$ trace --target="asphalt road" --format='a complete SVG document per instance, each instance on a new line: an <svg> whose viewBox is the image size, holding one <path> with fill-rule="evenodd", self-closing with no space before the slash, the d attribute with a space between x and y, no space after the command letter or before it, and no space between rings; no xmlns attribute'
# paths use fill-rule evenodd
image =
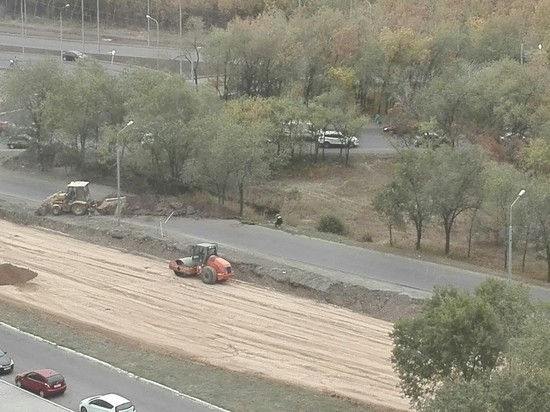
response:
<svg viewBox="0 0 550 412"><path fill-rule="evenodd" d="M111 56L111 50L116 50L115 56L144 58L157 59L157 52L161 59L174 59L181 53L179 49L162 47L157 48L145 46L136 46L118 43L104 43L98 48L97 42L93 43L85 43L84 53L91 55L102 55ZM60 51L61 47L61 41L59 37L22 36L21 34L14 34L0 33L0 45L13 47L22 50L16 52L19 58L24 48L29 49ZM64 39L62 45L64 50L75 50L82 51L82 42L68 39Z"/></svg>
<svg viewBox="0 0 550 412"><path fill-rule="evenodd" d="M1 375L0 379L14 383L15 374L41 368L52 368L63 374L66 379L68 388L65 394L50 399L54 402L77 412L80 400L89 396L107 393L117 393L131 400L139 412L165 412L180 411L193 412L220 411L224 410L195 399L179 394L175 392L129 375L111 367L87 357L40 340L0 323L0 342L2 349L6 350L15 362L15 371L9 375Z"/></svg>
<svg viewBox="0 0 550 412"><path fill-rule="evenodd" d="M180 237L192 237L197 239L216 242L224 246L275 259L283 259L306 267L310 270L328 272L335 279L404 293L414 297L424 297L429 295L435 286L453 285L470 291L487 278L488 274L461 269L450 266L404 257L302 236L295 235L268 227L253 225L246 225L234 220L216 220L184 218L171 218L165 226L168 239L181 240ZM53 182L34 175L4 171L0 170L0 197L5 197L35 202L37 207L43 199L52 193L64 189L65 182ZM159 220L146 217L126 217L121 220L122 225L129 224L140 225L149 231L153 231L159 227ZM116 191L106 186L92 185L91 190L93 198L100 199ZM543 300L550 300L550 290L537 286L529 286L534 297ZM113 219L113 225L117 225L117 220L111 216L105 216L104 219Z"/></svg>

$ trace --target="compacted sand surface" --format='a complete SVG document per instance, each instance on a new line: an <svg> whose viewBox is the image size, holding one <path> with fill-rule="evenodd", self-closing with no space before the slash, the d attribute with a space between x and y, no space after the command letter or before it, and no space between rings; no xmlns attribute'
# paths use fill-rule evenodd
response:
<svg viewBox="0 0 550 412"><path fill-rule="evenodd" d="M0 287L0 298L14 301L21 305L47 311L53 316L68 318L88 328L92 327L130 338L150 347L231 370L263 376L296 385L397 409L408 410L408 404L400 395L397 378L393 372L389 361L391 342L388 336L393 324L341 308L291 296L237 281L230 281L223 284L207 285L197 278L178 278L169 270L165 261L140 256L80 241L56 232L0 221L0 283L12 283ZM21 284L14 270L24 278Z"/></svg>

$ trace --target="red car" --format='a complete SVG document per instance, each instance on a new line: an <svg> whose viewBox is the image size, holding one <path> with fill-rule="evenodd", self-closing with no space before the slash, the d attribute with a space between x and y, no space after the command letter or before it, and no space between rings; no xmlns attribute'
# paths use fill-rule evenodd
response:
<svg viewBox="0 0 550 412"><path fill-rule="evenodd" d="M26 389L37 394L42 397L65 393L67 386L64 377L59 373L51 369L43 369L16 375L15 382L18 387Z"/></svg>

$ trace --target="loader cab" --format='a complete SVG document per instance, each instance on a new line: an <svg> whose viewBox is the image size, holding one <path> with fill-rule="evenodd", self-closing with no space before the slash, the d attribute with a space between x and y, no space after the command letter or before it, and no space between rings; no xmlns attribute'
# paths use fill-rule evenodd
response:
<svg viewBox="0 0 550 412"><path fill-rule="evenodd" d="M203 243L192 246L192 260L194 264L204 265L211 255L217 255L217 245L213 243Z"/></svg>
<svg viewBox="0 0 550 412"><path fill-rule="evenodd" d="M85 202L89 202L91 199L89 188L89 182L83 181L73 181L67 185L67 190L65 198L68 202L81 201Z"/></svg>

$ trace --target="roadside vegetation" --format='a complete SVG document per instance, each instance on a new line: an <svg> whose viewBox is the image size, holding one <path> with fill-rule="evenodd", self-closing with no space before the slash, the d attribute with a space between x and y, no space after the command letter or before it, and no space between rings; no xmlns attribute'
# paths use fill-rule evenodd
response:
<svg viewBox="0 0 550 412"><path fill-rule="evenodd" d="M509 220L514 202L513 242L514 272L550 282L550 34L547 23L550 5L547 1L507 1L443 2L378 0L369 2L311 2L185 3L183 22L188 32L182 56L194 65L189 81L174 74L132 69L114 77L92 61L80 61L65 75L58 61L46 59L30 66L6 71L1 85L4 110L22 109L13 120L33 126L30 156L42 171L63 166L82 176L113 179L118 149L126 191L149 194L204 197L246 218L266 223L281 211L289 230L381 245L419 255L423 250L501 270L507 269ZM395 324L393 361L406 395L417 410L526 411L550 409L545 389L549 382L546 347L548 308L531 306L523 288L489 281L471 295L453 288L437 289L418 317ZM314 133L329 128L350 137L378 113L397 143L394 157L350 156L349 146L328 153L317 141ZM144 3L102 2L103 20L129 27L143 25ZM152 11L165 31L178 29L178 3L151 1ZM38 16L56 19L62 4L28 0L27 5ZM437 136L446 143L416 147L419 136ZM8 0L1 7L17 19L19 3ZM79 5L73 5L70 19L79 20ZM197 83L202 72L211 76L204 86ZM87 10L87 20L93 21L93 10Z"/></svg>
<svg viewBox="0 0 550 412"><path fill-rule="evenodd" d="M547 393L547 386L550 382L547 342L550 337L548 306L532 306L527 288L517 285L511 286L501 281L489 280L479 286L473 294L450 287L436 289L433 296L425 301L417 317L397 322L391 335L393 340L392 363L401 380L401 388L415 410L427 412L438 411L530 411L550 409L550 399Z"/></svg>
<svg viewBox="0 0 550 412"><path fill-rule="evenodd" d="M241 9L224 4L225 18L211 19L206 2L202 9L185 9L186 46L183 50L195 63L189 80L166 72L132 69L113 76L92 60L72 64L74 69L65 74L57 60L46 58L35 64L6 71L2 84L3 110L19 110L12 118L16 123L31 126L32 153L40 170L63 167L88 178L113 179L118 147L125 191L173 196L206 193L222 207L236 207L235 213L245 218L251 209L260 214L253 219L270 219L278 212L290 215L286 224L339 232L357 241L396 244L395 237L408 239L408 229L414 231L413 249L433 251L430 231L437 230L443 255L480 264L479 247L487 245L500 256L484 266L507 269L508 208L522 188L527 193L515 207L514 236L516 271L550 281L550 212L547 208L550 142L548 138L550 70L543 40L547 29L540 21L544 10L529 2L451 6L443 3L428 9L422 1L398 5L388 0L354 5L352 14L340 4L275 5L268 10L259 4ZM396 158L387 161L395 166L378 186L370 185L364 208L351 215L324 209L314 216L298 212L300 189L276 193L281 176L317 174L322 169L360 168L362 160L350 161L351 148L324 149L315 136L319 130L330 129L351 137L375 114L379 114L398 143ZM140 6L131 12L105 1L101 8L103 15L130 28ZM151 14L157 12L164 31L178 25L171 22L176 4L153 1ZM57 17L56 4L29 1L26 6L38 17ZM213 75L203 86L197 84L202 69ZM19 10L8 0L3 8L15 18ZM66 19L68 24L80 11L75 4ZM367 208L370 223L358 218ZM374 229L382 224L386 227L386 235ZM537 259L547 262L542 271ZM329 226L321 219L333 218Z"/></svg>

